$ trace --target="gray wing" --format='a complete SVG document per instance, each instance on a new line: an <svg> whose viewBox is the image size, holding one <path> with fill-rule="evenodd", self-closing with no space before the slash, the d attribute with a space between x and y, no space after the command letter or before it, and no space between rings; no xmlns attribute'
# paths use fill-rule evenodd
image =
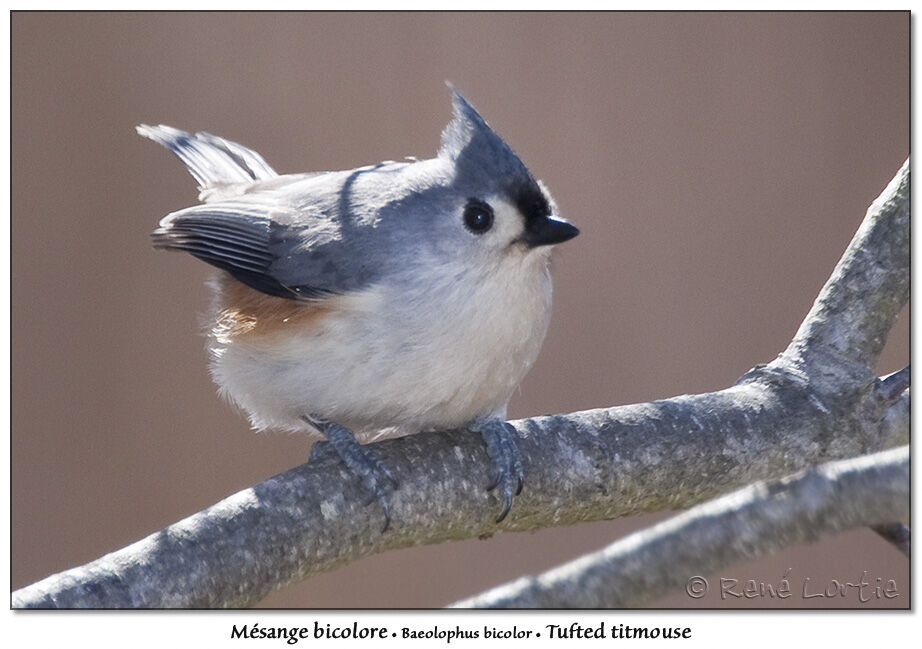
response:
<svg viewBox="0 0 922 649"><path fill-rule="evenodd" d="M224 202L193 207L168 215L151 235L155 248L185 251L206 262L227 271L240 281L265 293L282 297L297 297L297 292L288 289L272 276L271 267L274 257L271 248L271 237L272 225L268 211L256 205L238 205L233 202Z"/></svg>
<svg viewBox="0 0 922 649"><path fill-rule="evenodd" d="M242 146L205 133L194 134L163 126L138 128L139 132L173 150L199 182L209 202L172 213L163 219L152 235L154 248L182 250L228 272L240 281L264 293L289 299L312 298L361 289L376 280L391 262L382 229L378 229L383 206L394 203L394 174L407 167L407 163L387 163L340 172L279 176L258 155Z"/></svg>
<svg viewBox="0 0 922 649"><path fill-rule="evenodd" d="M346 229L342 220L332 215L319 204L304 205L304 200L294 202L283 192L261 191L234 199L194 206L168 215L151 235L155 248L185 251L210 264L227 271L238 280L257 290L274 296L292 299L314 298L360 289L373 281L383 268L361 252L371 224L351 223ZM349 236L344 237L344 230L352 228Z"/></svg>

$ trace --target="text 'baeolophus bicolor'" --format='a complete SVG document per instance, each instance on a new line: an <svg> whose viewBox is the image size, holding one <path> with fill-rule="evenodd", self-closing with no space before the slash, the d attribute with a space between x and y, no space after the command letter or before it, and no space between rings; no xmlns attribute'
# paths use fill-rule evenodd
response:
<svg viewBox="0 0 922 649"><path fill-rule="evenodd" d="M457 91L452 90L454 118L444 131L438 156L427 160L389 161L345 171L279 175L258 154L238 144L206 133L192 134L166 126L138 126L139 133L171 149L199 182L201 204L167 215L152 234L154 247L185 251L218 268L208 338L212 376L222 394L246 411L254 428L301 431L325 438L350 470L359 477L384 508L385 530L390 522L389 493L398 486L389 469L358 442L424 431L465 427L481 433L496 471L489 491L498 487L505 505L496 522L503 520L524 480L514 427L504 422L509 399L537 357L547 331L551 306L550 249L578 234L578 229L557 217L553 199L510 148Z"/></svg>

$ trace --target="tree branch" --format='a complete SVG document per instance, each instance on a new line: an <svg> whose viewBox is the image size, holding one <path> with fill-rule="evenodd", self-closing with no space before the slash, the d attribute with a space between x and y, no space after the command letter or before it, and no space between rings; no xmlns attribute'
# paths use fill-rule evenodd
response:
<svg viewBox="0 0 922 649"><path fill-rule="evenodd" d="M873 530L892 544L906 556L910 557L910 531L908 527L901 523L888 523L886 524L872 526Z"/></svg>
<svg viewBox="0 0 922 649"><path fill-rule="evenodd" d="M909 296L910 239L908 235L910 220L910 175L908 158L884 191L869 207L865 218L785 353L785 361L799 363L822 388L828 383L834 390L841 371L824 378L824 369L853 366L858 373L867 372L873 368L883 348L892 325Z"/></svg>
<svg viewBox="0 0 922 649"><path fill-rule="evenodd" d="M905 517L909 510L909 454L908 445L872 455L828 463L782 480L756 484L698 506L646 530L637 532L607 547L535 577L526 577L453 605L458 608L617 608L641 606L688 583L693 576L707 575L735 561L757 558L796 543L812 542L827 534Z"/></svg>
<svg viewBox="0 0 922 649"><path fill-rule="evenodd" d="M898 427L880 426L887 406L871 367L896 316L908 297L909 161L870 209L862 225L788 350L771 364L754 369L728 390L639 404L515 421L526 477L526 488L501 526L492 522L500 506L495 496L485 493L490 465L479 435L465 431L448 431L388 440L371 446L401 484L392 497L392 524L384 535L379 507L365 507L366 493L336 458L321 459L274 477L136 543L85 565L44 579L13 594L13 607L215 607L252 605L274 589L364 556L390 549L493 534L496 530L525 530L690 506L755 481L785 475L820 462L857 455L906 442Z"/></svg>

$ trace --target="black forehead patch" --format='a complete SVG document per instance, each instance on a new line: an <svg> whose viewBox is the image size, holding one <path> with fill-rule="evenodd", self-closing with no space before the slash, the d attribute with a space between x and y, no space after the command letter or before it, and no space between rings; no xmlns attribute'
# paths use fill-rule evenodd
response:
<svg viewBox="0 0 922 649"><path fill-rule="evenodd" d="M523 216L527 225L539 220L543 220L547 218L551 215L551 209L548 200L544 193L536 183L533 181L519 189L514 198L515 204L519 211Z"/></svg>

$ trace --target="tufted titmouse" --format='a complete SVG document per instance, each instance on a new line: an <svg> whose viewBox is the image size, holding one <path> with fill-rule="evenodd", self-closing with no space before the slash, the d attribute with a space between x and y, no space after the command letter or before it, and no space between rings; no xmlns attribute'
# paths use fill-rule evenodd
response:
<svg viewBox="0 0 922 649"><path fill-rule="evenodd" d="M167 215L152 234L154 247L186 251L223 271L215 279L208 345L212 376L222 394L247 412L254 429L278 428L323 435L344 462L376 496L389 523L388 493L398 485L387 468L358 442L421 431L464 427L481 432L496 471L490 489L498 487L505 504L496 522L502 521L522 486L523 472L513 428L504 422L508 401L537 356L547 330L551 305L551 282L548 265L551 246L575 237L579 230L559 218L549 193L465 99L453 89L453 121L445 128L436 158L382 163L339 172L278 175L258 154L238 144L206 133L191 134L166 126L138 126L138 133L162 144L178 156L199 183L201 204Z"/></svg>

